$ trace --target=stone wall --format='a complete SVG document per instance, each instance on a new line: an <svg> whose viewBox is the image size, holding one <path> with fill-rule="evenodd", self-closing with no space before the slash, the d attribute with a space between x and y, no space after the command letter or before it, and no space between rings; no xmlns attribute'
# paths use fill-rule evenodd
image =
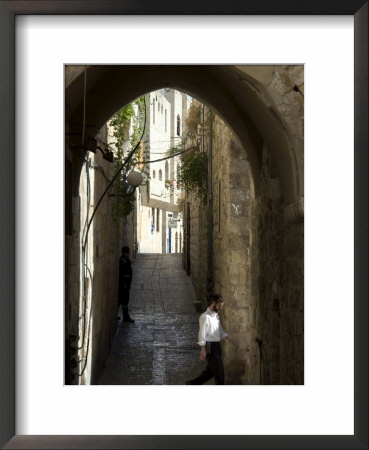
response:
<svg viewBox="0 0 369 450"><path fill-rule="evenodd" d="M206 203L203 199L199 199L191 195L188 199L188 204L190 208L190 234L185 232L185 249L188 240L189 240L190 250L190 262L191 260L190 271L191 279L197 295L197 300L202 303L202 308L206 310L207 304L207 288L206 290L208 274L208 222L207 217L208 211ZM185 257L187 254L185 251L184 253Z"/></svg>
<svg viewBox="0 0 369 450"><path fill-rule="evenodd" d="M223 340L222 346L227 384L256 384L258 380L258 350L254 338L257 334L255 318L256 314L256 305L251 286L251 227L250 204L253 193L252 180L245 150L238 140L219 118L215 117L213 128L213 187L214 195L213 212L214 234L214 292L221 292L225 299L225 305L221 313L221 318L224 328L236 342L238 346L234 347L228 342Z"/></svg>
<svg viewBox="0 0 369 450"><path fill-rule="evenodd" d="M235 349L227 342L222 342L227 384L304 384L304 224L302 215L286 213L287 208L283 200L278 171L266 144L260 136L253 145L261 145L262 160L260 164L260 194L255 198L251 169L247 159L247 151L219 117L215 115L207 148L211 162L211 192L206 202L190 197L190 256L191 276L197 294L205 307L207 276L211 273L213 292L221 292L225 299L225 306L220 314L224 328L238 344ZM303 166L303 78L303 69L283 66L271 71L268 85L271 90L297 156L298 164ZM209 242L213 244L213 259L209 260L207 250ZM301 80L296 91L291 80ZM209 219L213 225L209 229Z"/></svg>
<svg viewBox="0 0 369 450"><path fill-rule="evenodd" d="M90 200L88 203L88 181L85 162L80 154L67 150L72 172L71 180L72 186L72 213L70 231L67 235L65 244L66 266L65 278L66 288L65 308L66 314L66 384L93 384L97 382L103 368L105 359L110 349L112 337L117 325L118 280L119 268L118 262L122 245L129 245L134 254L136 229L133 222L135 214L131 214L127 219L118 221L112 219L112 204L116 198L105 195L89 228L86 250L86 276L84 281L82 249L83 234L86 224L86 215L88 211L90 218L100 198L113 176L114 169L111 163L103 159L100 153L89 153ZM77 346L81 347L79 351L75 350ZM85 281L85 297L83 286Z"/></svg>
<svg viewBox="0 0 369 450"><path fill-rule="evenodd" d="M256 220L253 232L258 243L258 251L253 262L255 273L254 285L258 287L259 302L258 323L261 351L261 382L265 384L304 384L304 224L301 212L304 188L303 176L297 180L300 197L297 201L297 209L291 213L283 202L280 184L275 164L265 143L261 171L261 195L252 205L252 215ZM260 81L272 98L293 148L299 173L303 175L304 158L304 66L263 66L246 69Z"/></svg>
<svg viewBox="0 0 369 450"><path fill-rule="evenodd" d="M123 230L120 222L114 221L112 215L112 203L118 199L106 195L100 205L91 227L92 241L91 263L93 280L91 284L92 290L91 300L92 314L92 324L90 336L91 342L91 372L89 384L96 384L103 367L104 360L110 349L112 336L115 331L117 322L117 315L119 260L123 243ZM97 154L95 158L95 166L94 198L92 208L95 208L107 185L107 179L103 175L112 171L112 164L104 160Z"/></svg>
<svg viewBox="0 0 369 450"><path fill-rule="evenodd" d="M296 180L298 186L297 190L302 198L304 194L304 65L278 65L258 66L254 65L252 66L237 66L241 71L252 77L252 81L258 88L262 92L266 93L272 102L272 108L278 113L279 121L287 134L293 150L299 176Z"/></svg>
<svg viewBox="0 0 369 450"><path fill-rule="evenodd" d="M251 214L255 221L253 236L259 247L252 252L253 279L252 283L255 287L258 297L257 324L261 362L261 384L303 384L304 380L304 240L304 229L302 220L291 221L286 219L280 192L280 184L278 179L273 173L273 166L268 149L264 145L263 152L262 179L261 197L252 202Z"/></svg>
<svg viewBox="0 0 369 450"><path fill-rule="evenodd" d="M251 285L251 228L250 205L253 194L251 174L245 151L238 140L220 118L207 110L211 125L208 131L208 137L205 141L205 149L209 156L208 180L209 186L207 197L200 199L193 195L189 197L190 213L190 243L191 277L199 300L201 301L203 310L207 307L206 298L211 288L214 293L221 293L225 299L225 306L220 314L224 328L237 343L237 348L232 347L228 342L222 343L223 356L228 384L257 384L259 380L258 346L254 338L257 334L256 327L256 304ZM209 245L213 253L209 254Z"/></svg>

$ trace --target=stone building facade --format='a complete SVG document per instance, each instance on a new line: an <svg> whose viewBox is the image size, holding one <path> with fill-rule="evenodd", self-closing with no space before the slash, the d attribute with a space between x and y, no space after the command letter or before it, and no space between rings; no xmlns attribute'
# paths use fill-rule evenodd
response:
<svg viewBox="0 0 369 450"><path fill-rule="evenodd" d="M187 95L174 89L160 89L147 94L146 121L146 127L143 142L145 156L151 161L160 160L150 164L150 177L139 189L137 200L137 230L138 252L143 253L181 253L183 242L183 224L181 214L179 214L177 203L181 190L176 182L179 159L179 155L165 160L168 150L179 144L182 140L183 126L190 101Z"/></svg>

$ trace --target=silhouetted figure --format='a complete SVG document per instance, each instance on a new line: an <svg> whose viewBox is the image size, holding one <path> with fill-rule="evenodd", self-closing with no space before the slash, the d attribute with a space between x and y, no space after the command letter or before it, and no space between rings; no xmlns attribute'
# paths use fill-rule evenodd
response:
<svg viewBox="0 0 369 450"><path fill-rule="evenodd" d="M128 309L130 290L132 279L132 272L131 261L129 257L130 253L129 247L125 246L122 249L122 254L119 260L119 279L118 302L118 309L120 304L122 305L123 315L123 322L135 322L129 315Z"/></svg>
<svg viewBox="0 0 369 450"><path fill-rule="evenodd" d="M219 294L214 294L210 300L209 306L205 312L199 317L199 323L198 344L201 346L200 359L207 361L207 365L204 371L196 378L186 382L186 384L198 385L203 384L215 376L215 384L224 385L224 368L222 362L220 340L225 339L235 345L235 343L224 331L221 325L218 313L222 308L224 304L224 298Z"/></svg>

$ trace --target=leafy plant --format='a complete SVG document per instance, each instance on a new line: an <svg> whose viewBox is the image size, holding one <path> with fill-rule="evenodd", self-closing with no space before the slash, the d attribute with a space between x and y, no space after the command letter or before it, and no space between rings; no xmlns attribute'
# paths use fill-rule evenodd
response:
<svg viewBox="0 0 369 450"><path fill-rule="evenodd" d="M207 169L208 163L208 157L207 153L196 150L182 155L177 182L187 190L187 192L192 193L200 197L206 192Z"/></svg>
<svg viewBox="0 0 369 450"><path fill-rule="evenodd" d="M201 122L201 105L199 102L193 101L188 111L188 113L186 119L185 118L186 132L187 136L191 138L192 139L196 139L198 136L198 131L199 125Z"/></svg>
<svg viewBox="0 0 369 450"><path fill-rule="evenodd" d="M207 179L208 157L207 153L204 149L200 150L199 145L199 137L203 137L208 134L210 120L212 120L212 116L208 115L204 123L202 121L202 104L196 101L191 104L185 123L186 125L186 142L196 142L194 146L186 146L185 141L181 140L177 145L171 148L167 152L168 156L172 156L182 152L176 183L188 192L193 194L202 199L207 189Z"/></svg>
<svg viewBox="0 0 369 450"><path fill-rule="evenodd" d="M109 125L113 139L110 143L114 154L114 167L117 172L120 168L130 152L137 144L141 138L145 117L145 105L144 98L140 97L122 108L111 118ZM144 159L144 152L141 142L139 147L130 160L121 172L114 185L113 195L117 198L113 205L113 219L117 220L128 215L134 208L134 196L130 195L130 188L126 180L127 173L136 166L136 164ZM148 177L147 168L140 166L141 169ZM130 135L131 126L132 130Z"/></svg>

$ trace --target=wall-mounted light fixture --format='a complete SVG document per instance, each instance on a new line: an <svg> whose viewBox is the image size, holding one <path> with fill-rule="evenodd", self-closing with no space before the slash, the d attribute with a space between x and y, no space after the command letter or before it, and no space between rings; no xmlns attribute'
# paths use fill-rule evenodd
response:
<svg viewBox="0 0 369 450"><path fill-rule="evenodd" d="M143 178L142 174L136 171L132 171L128 174L127 178L127 182L133 187L136 188L143 182Z"/></svg>
<svg viewBox="0 0 369 450"><path fill-rule="evenodd" d="M127 197L133 195L137 187L143 182L143 178L142 174L136 171L131 171L127 176L125 179L127 183L126 184L126 190L124 193L118 194L108 194L110 198L111 197Z"/></svg>

